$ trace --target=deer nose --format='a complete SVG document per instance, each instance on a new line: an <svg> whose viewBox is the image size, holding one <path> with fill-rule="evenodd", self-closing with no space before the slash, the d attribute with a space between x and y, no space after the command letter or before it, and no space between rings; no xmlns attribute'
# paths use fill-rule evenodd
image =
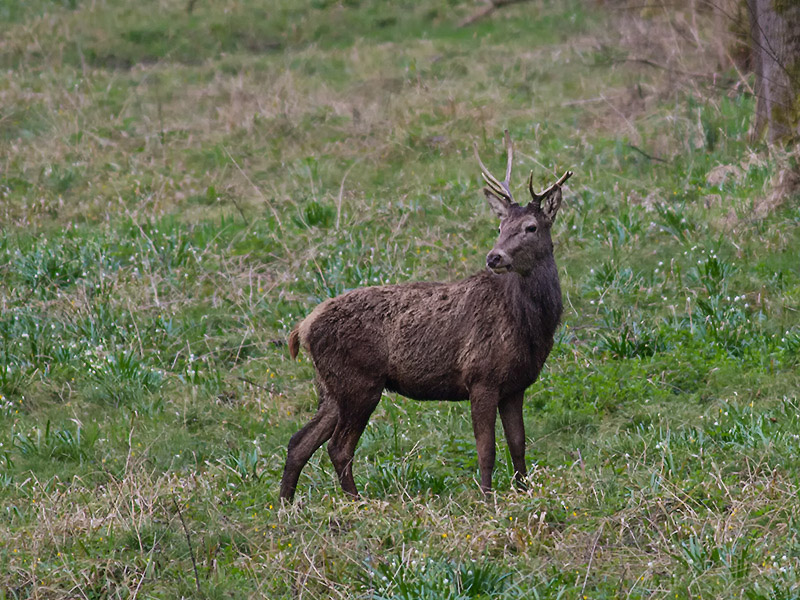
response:
<svg viewBox="0 0 800 600"><path fill-rule="evenodd" d="M501 250L493 250L487 255L486 264L487 262L487 267L496 273L503 273L510 270L511 262L510 258L507 253Z"/></svg>

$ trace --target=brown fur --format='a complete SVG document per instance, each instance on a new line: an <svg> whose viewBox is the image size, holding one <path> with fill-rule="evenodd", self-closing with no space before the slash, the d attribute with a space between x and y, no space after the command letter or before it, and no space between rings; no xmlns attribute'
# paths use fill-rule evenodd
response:
<svg viewBox="0 0 800 600"><path fill-rule="evenodd" d="M523 486L526 474L522 401L525 389L535 381L553 345L553 337L562 312L561 293L549 230L562 199L558 184L524 208L504 198L497 207L497 192L484 190L502 219L499 239L486 261L492 268L455 283L411 283L357 289L322 303L290 333L289 348L294 358L300 344L310 353L316 370L319 406L316 416L291 438L280 491L281 498L292 500L301 470L315 451L329 438L328 451L344 491L353 496L358 494L352 474L354 449L385 388L419 400L470 400L473 426L478 452L482 490L489 492L495 457L495 420L499 411L508 443L518 484Z"/></svg>
<svg viewBox="0 0 800 600"><path fill-rule="evenodd" d="M290 355L293 360L296 359L299 353L300 344L299 337L299 332L297 328L296 328L291 331L289 337L288 344Z"/></svg>

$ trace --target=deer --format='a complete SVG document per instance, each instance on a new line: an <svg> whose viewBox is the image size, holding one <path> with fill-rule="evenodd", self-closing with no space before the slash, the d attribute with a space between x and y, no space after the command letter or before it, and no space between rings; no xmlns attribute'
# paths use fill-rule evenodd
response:
<svg viewBox="0 0 800 600"><path fill-rule="evenodd" d="M482 188L487 202L500 221L498 238L486 258L486 269L456 283L416 282L358 288L322 302L291 331L288 342L290 356L296 360L301 346L312 357L319 408L313 418L290 438L279 494L281 499L292 503L302 468L325 441L342 490L351 498L359 497L352 470L356 446L385 390L416 400L469 401L473 431L476 442L481 490L486 496L491 493L495 454L495 428L498 411L513 463L515 487L526 488L525 433L522 408L525 390L535 382L553 346L562 311L562 297L550 230L562 201L562 185L574 174L570 170L539 194L533 191L533 171L527 181L532 200L524 206L514 201L510 186L514 149L507 129L504 136L507 158L505 179L500 181L484 166L475 143L473 149L487 187Z"/></svg>

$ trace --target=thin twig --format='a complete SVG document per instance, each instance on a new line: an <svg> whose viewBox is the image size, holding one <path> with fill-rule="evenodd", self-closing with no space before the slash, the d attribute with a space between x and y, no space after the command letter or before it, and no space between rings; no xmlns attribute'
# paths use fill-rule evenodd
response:
<svg viewBox="0 0 800 600"><path fill-rule="evenodd" d="M596 536L595 537L588 564L580 595L583 596L588 580L595 553L599 539L603 531L604 526L605 522L601 522L600 527Z"/></svg>
<svg viewBox="0 0 800 600"><path fill-rule="evenodd" d="M157 115L159 121L160 135L159 135L162 147L165 146L166 141L164 125L163 112L162 102L161 97L158 86L156 86Z"/></svg>
<svg viewBox="0 0 800 600"><path fill-rule="evenodd" d="M237 380L238 379L248 384L268 392L272 391L270 389L246 377L241 376L237 376Z"/></svg>
<svg viewBox="0 0 800 600"><path fill-rule="evenodd" d="M179 516L186 538L194 571L195 579L198 595L202 596L202 592L199 579L199 575L194 552L189 531L187 527L174 493L173 491L172 497L173 503Z"/></svg>
<svg viewBox="0 0 800 600"><path fill-rule="evenodd" d="M609 65L627 63L637 63L679 75L704 80L706 84L715 89L726 91L730 90L732 86L716 84L716 75L712 74L693 72L669 67L645 58L627 58L623 59L615 59L607 61L605 64ZM751 92L742 91L742 95L750 95ZM774 82L774 80L765 78L764 81ZM759 97L759 95L756 91L752 96ZM788 105L784 103L779 105L786 107Z"/></svg>
<svg viewBox="0 0 800 600"><path fill-rule="evenodd" d="M243 220L246 227L249 227L249 222L244 213L241 207L235 197L236 196L231 196L231 199L234 205L238 211Z"/></svg>
<svg viewBox="0 0 800 600"><path fill-rule="evenodd" d="M657 161L663 163L669 164L668 160L664 159L651 155L638 147L632 144L628 143L628 147L637 152L646 158L653 161Z"/></svg>
<svg viewBox="0 0 800 600"><path fill-rule="evenodd" d="M349 173L358 161L357 159L345 172L341 181L340 187L337 200L337 214L335 226L335 230L339 230L340 226L341 209L343 197L345 181Z"/></svg>
<svg viewBox="0 0 800 600"><path fill-rule="evenodd" d="M229 159L239 172L266 204L272 213L280 230L282 235L276 237L277 240L282 246L287 255L291 254L288 247L284 241L285 231L279 215L274 206L261 190L252 180L233 157L227 148L227 147L222 146Z"/></svg>
<svg viewBox="0 0 800 600"><path fill-rule="evenodd" d="M462 20L458 25L459 29L470 25L486 17L499 8L510 5L525 2L530 0L490 0L484 7Z"/></svg>

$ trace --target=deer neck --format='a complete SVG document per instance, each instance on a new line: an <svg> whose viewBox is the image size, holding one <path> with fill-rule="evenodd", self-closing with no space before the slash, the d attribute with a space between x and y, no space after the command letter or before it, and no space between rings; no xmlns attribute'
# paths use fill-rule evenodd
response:
<svg viewBox="0 0 800 600"><path fill-rule="evenodd" d="M525 276L513 272L503 279L505 293L509 301L509 305L516 321L525 329L536 337L543 335L549 337L553 335L561 317L562 307L562 300L557 268L554 258L550 256L540 262Z"/></svg>

